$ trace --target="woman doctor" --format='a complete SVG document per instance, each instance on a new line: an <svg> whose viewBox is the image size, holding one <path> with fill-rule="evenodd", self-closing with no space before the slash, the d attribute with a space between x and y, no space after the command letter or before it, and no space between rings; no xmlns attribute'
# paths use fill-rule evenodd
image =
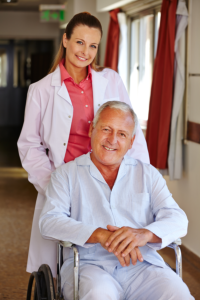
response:
<svg viewBox="0 0 200 300"><path fill-rule="evenodd" d="M95 66L95 60L98 48L102 35L102 28L98 19L88 13L79 13L73 17L68 24L58 53L56 57L55 62L49 74L41 80L35 83L30 85L27 98L24 123L18 143L19 154L21 159L22 165L28 173L29 181L34 185L38 192L33 221L28 260L27 267L27 272L32 272L37 270L41 264L48 264L51 268L54 277L56 277L56 243L49 240L42 239L39 231L38 222L40 214L44 204L44 194L52 172L56 168L91 150L90 139L88 136L89 126L96 112L101 105L107 101L116 100L122 101L130 104L129 98L121 79L117 73L110 69L102 68ZM145 140L140 128L138 128L133 146L129 153L133 157L149 163L149 158Z"/></svg>

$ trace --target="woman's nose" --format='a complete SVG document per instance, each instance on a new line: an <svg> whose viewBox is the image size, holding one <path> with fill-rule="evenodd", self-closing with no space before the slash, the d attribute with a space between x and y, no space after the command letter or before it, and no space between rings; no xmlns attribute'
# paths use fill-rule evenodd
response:
<svg viewBox="0 0 200 300"><path fill-rule="evenodd" d="M88 54L88 50L89 50L87 46L84 46L82 50L83 55L87 56Z"/></svg>

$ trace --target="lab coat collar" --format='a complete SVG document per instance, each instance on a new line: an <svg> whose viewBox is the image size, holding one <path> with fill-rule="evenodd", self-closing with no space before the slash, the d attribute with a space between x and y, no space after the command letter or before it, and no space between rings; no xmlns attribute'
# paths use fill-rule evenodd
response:
<svg viewBox="0 0 200 300"><path fill-rule="evenodd" d="M58 95L64 99L65 100L72 105L72 103L67 89L64 82L61 85L61 75L60 68L58 65L56 69L52 74L52 78L51 85L57 87L56 91Z"/></svg>
<svg viewBox="0 0 200 300"><path fill-rule="evenodd" d="M52 86L61 86L61 76L60 69L59 65L58 65L55 70L52 74L52 78L51 83Z"/></svg>
<svg viewBox="0 0 200 300"><path fill-rule="evenodd" d="M95 114L102 103L104 98L105 91L109 80L104 77L103 78L102 72L96 72L95 70L91 69L92 79L93 98L94 104L94 114ZM60 68L58 65L56 69L52 74L52 78L51 85L56 87L62 87L58 90L57 94L67 101L72 105L70 97L65 85L64 82L61 85L61 77Z"/></svg>

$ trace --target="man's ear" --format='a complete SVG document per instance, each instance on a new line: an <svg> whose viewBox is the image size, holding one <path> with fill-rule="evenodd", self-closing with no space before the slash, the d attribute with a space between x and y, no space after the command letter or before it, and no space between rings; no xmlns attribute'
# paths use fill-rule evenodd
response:
<svg viewBox="0 0 200 300"><path fill-rule="evenodd" d="M91 122L89 130L88 136L91 137L93 129L93 122Z"/></svg>
<svg viewBox="0 0 200 300"><path fill-rule="evenodd" d="M135 134L131 139L131 140L130 144L129 149L131 149L134 141L135 139Z"/></svg>
<svg viewBox="0 0 200 300"><path fill-rule="evenodd" d="M68 40L67 41L66 33L64 33L63 36L63 45L66 49L67 48L67 44Z"/></svg>

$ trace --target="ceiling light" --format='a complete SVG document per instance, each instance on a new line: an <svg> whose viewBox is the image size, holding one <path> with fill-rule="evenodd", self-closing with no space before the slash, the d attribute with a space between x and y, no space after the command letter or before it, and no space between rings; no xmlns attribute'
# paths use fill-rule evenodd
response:
<svg viewBox="0 0 200 300"><path fill-rule="evenodd" d="M19 1L17 0L0 0L1 3L17 3Z"/></svg>

